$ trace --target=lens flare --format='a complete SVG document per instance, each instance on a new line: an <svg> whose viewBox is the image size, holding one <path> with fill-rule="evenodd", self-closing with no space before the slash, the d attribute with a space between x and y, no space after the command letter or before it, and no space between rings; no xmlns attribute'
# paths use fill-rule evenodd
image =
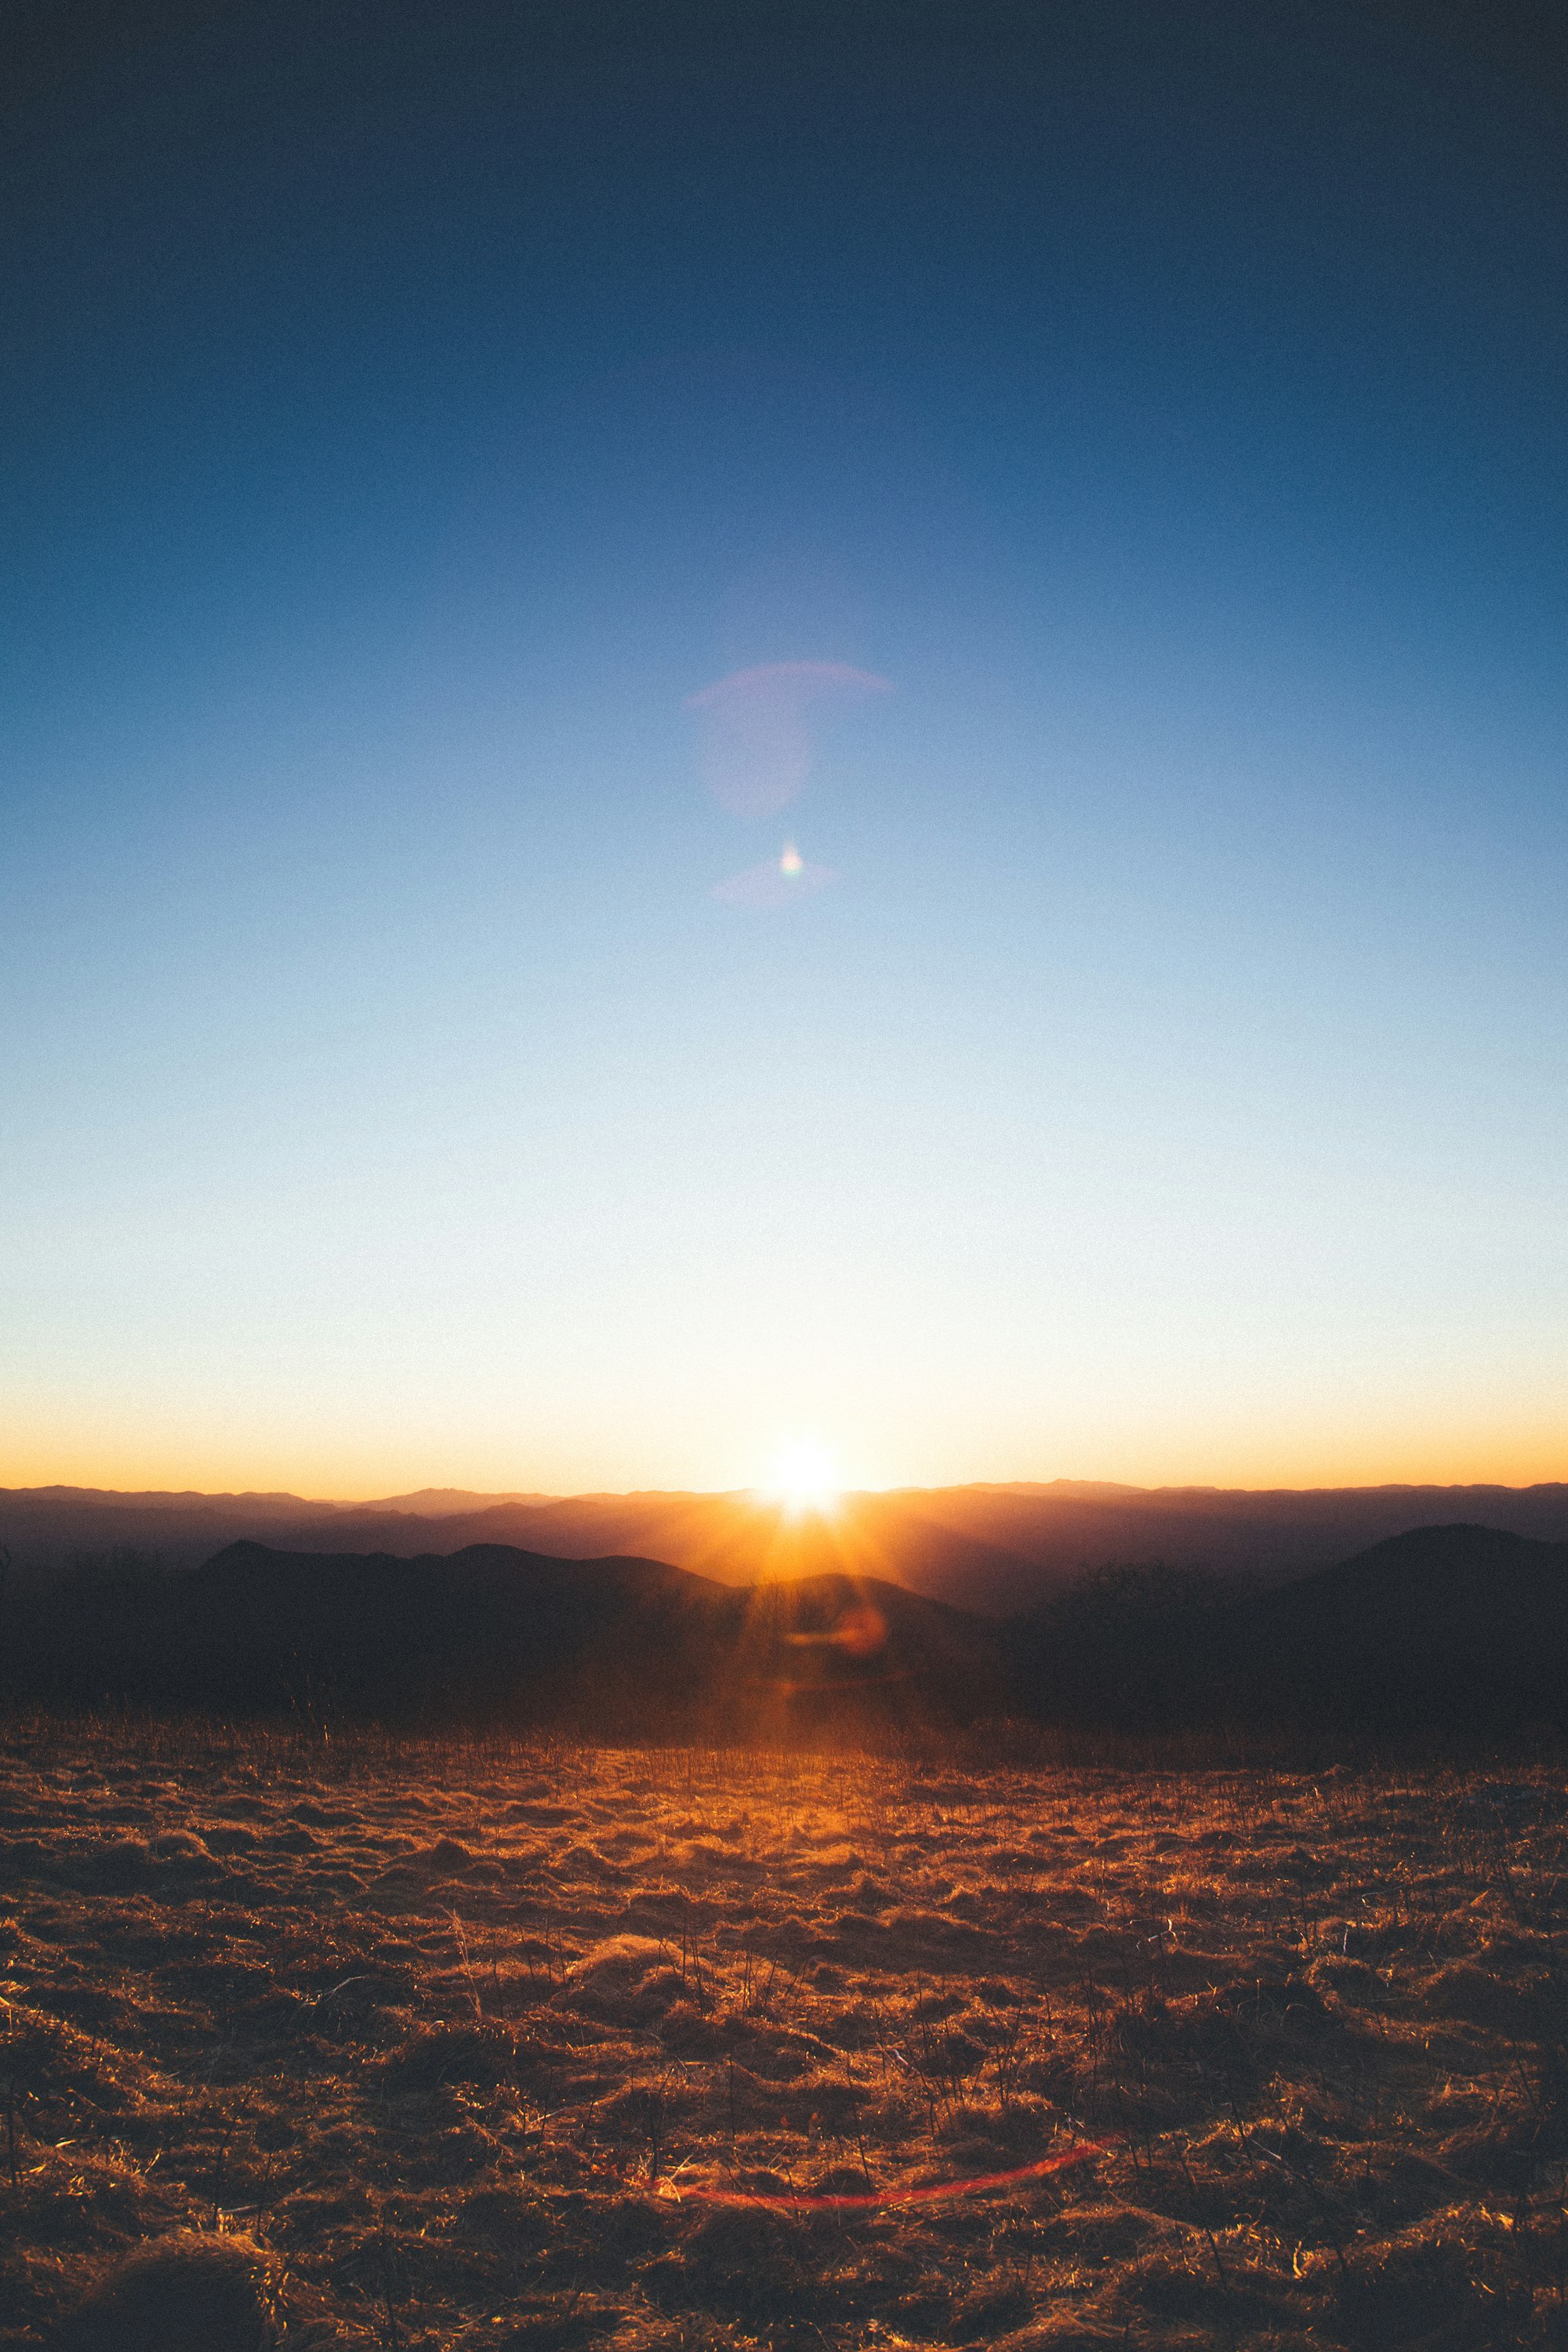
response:
<svg viewBox="0 0 1568 2352"><path fill-rule="evenodd" d="M728 878L714 887L713 897L727 904L748 908L770 908L786 905L816 892L839 879L836 870L805 861L794 843L788 843L780 856Z"/></svg>
<svg viewBox="0 0 1568 2352"><path fill-rule="evenodd" d="M784 1637L792 1646L830 1648L858 1662L876 1655L886 1644L889 1628L885 1615L874 1602L862 1597L847 1605L826 1630L812 1632L792 1632Z"/></svg>
<svg viewBox="0 0 1568 2352"><path fill-rule="evenodd" d="M805 785L813 765L813 747L805 716L808 707L826 701L847 702L891 690L888 679L839 662L794 661L770 664L731 674L688 698L687 708L696 715L701 730L700 762L705 782L718 803L734 814L755 819L771 815L792 801Z"/></svg>
<svg viewBox="0 0 1568 2352"><path fill-rule="evenodd" d="M759 2191L736 2190L668 2177L658 2185L661 2195L681 2201L691 2200L724 2207L783 2211L851 2212L1003 2192L1108 2152L1112 2142L1083 2142L1025 2166L1007 2170L934 2183L921 2183L863 2192L814 2194L785 2189Z"/></svg>

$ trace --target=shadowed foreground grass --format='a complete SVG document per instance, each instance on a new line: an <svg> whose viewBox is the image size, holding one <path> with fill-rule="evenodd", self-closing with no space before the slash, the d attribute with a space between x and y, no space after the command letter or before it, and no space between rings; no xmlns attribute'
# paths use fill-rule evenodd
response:
<svg viewBox="0 0 1568 2352"><path fill-rule="evenodd" d="M259 2352L266 2345L488 2347L812 2346L1568 2347L1568 1981L1557 1909L1566 1865L1564 1776L1542 1770L1031 1769L479 1743L432 1746L29 1725L5 1737L0 1863L0 2347L56 2343L107 2352ZM724 2197L854 2199L1015 2171L1088 2141L1102 2153L1012 2187L886 2205L726 2203Z"/></svg>

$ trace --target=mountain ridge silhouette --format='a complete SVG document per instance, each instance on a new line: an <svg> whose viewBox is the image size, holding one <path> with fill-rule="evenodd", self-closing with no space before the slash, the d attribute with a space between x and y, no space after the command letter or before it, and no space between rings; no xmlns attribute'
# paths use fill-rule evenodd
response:
<svg viewBox="0 0 1568 2352"><path fill-rule="evenodd" d="M9 1544L20 1579L56 1573L79 1555L129 1548L192 1569L229 1541L251 1537L300 1551L383 1551L400 1556L454 1552L483 1540L559 1558L632 1555L662 1559L731 1584L838 1570L882 1577L924 1595L1003 1619L1039 1604L1087 1570L1131 1559L1209 1568L1229 1578L1279 1582L1335 1563L1416 1525L1477 1520L1536 1539L1568 1540L1568 1486L1282 1489L1152 1488L1061 1480L847 1493L832 1517L790 1513L776 1501L743 1490L719 1495L656 1491L552 1498L470 1496L457 1489L430 1489L380 1504L334 1503L287 1496L127 1495L90 1489L0 1490L0 1540Z"/></svg>
<svg viewBox="0 0 1568 2352"><path fill-rule="evenodd" d="M570 1721L600 1736L701 1730L730 1738L863 1719L909 1727L1017 1717L1150 1728L1203 1721L1481 1731L1568 1724L1568 1547L1463 1522L1410 1530L1292 1582L1245 1591L1182 1567L1108 1568L1004 1623L921 1596L889 1580L837 1572L741 1585L631 1554L575 1560L495 1544L426 1555L300 1551L238 1539L183 1575L111 1561L39 1588L8 1612L12 1685L64 1698L456 1721Z"/></svg>
<svg viewBox="0 0 1568 2352"><path fill-rule="evenodd" d="M18 1657L34 1659L34 1678L79 1700L127 1696L194 1706L468 1719L591 1717L597 1727L655 1728L685 1719L732 1734L762 1722L815 1717L873 1693L879 1715L960 1717L994 1699L1003 1675L996 1627L882 1580L833 1574L739 1587L654 1559L620 1555L580 1561L483 1544L451 1554L300 1553L241 1539L186 1573L159 1575L132 1561L57 1580L24 1608Z"/></svg>

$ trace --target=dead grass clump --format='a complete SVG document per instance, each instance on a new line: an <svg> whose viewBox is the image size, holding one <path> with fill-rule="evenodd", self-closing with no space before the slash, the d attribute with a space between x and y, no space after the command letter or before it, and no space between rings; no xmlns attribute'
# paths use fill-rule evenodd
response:
<svg viewBox="0 0 1568 2352"><path fill-rule="evenodd" d="M715 2020L683 1995L668 2006L660 2023L660 2037L666 2049L678 2055L693 2060L712 2059L724 2055L733 2045L736 2038L730 2020Z"/></svg>
<svg viewBox="0 0 1568 2352"><path fill-rule="evenodd" d="M957 2345L993 2344L1019 2329L1032 2315L1032 2296L1019 2286L1006 2284L984 2287L960 2300L952 2309L947 2331Z"/></svg>
<svg viewBox="0 0 1568 2352"><path fill-rule="evenodd" d="M1215 2268L1204 2247L1175 2239L1137 2257L1121 2271L1116 2281L1116 2304L1134 2315L1131 2325L1175 2321L1202 2325L1205 2334L1212 2328L1215 2341L1223 2340L1227 2325L1234 2328L1236 2315L1228 2280L1222 2268Z"/></svg>
<svg viewBox="0 0 1568 2352"><path fill-rule="evenodd" d="M1103 2325L1070 2308L1058 2308L998 2340L996 2352L1127 2352L1131 2339L1129 2324Z"/></svg>
<svg viewBox="0 0 1568 2352"><path fill-rule="evenodd" d="M1529 2031L1541 2007L1537 1987L1500 1978L1497 1972L1468 1960L1455 1962L1442 1969L1420 1991L1421 2007L1428 2016L1508 2032Z"/></svg>
<svg viewBox="0 0 1568 2352"><path fill-rule="evenodd" d="M390 2088L411 2091L431 2091L443 2084L466 2084L494 2088L517 2077L521 2047L517 2034L502 2023L479 2019L470 2022L438 2022L416 2027L382 2061L382 2072Z"/></svg>
<svg viewBox="0 0 1568 2352"><path fill-rule="evenodd" d="M278 2260L251 2239L184 2231L160 2237L129 2253L108 2271L68 2319L62 2340L68 2352L268 2352L281 2340Z"/></svg>
<svg viewBox="0 0 1568 2352"><path fill-rule="evenodd" d="M543 2200L524 2183L487 2183L463 2195L455 2216L455 2229L461 2237L477 2242L504 2245L510 2250L538 2251L548 2242L553 2226Z"/></svg>
<svg viewBox="0 0 1568 2352"><path fill-rule="evenodd" d="M788 2315L812 2296L813 2280L803 2260L802 2230L781 2215L765 2210L721 2208L708 2212L687 2235L677 2254L644 2274L651 2284L655 2269L662 2273L658 2283L672 2301L755 2322L775 2320Z"/></svg>
<svg viewBox="0 0 1568 2352"><path fill-rule="evenodd" d="M1331 1951L1314 1959L1306 1973L1308 1979L1322 1996L1339 1995L1363 2004L1377 2002L1384 1987L1374 1969L1365 1959Z"/></svg>
<svg viewBox="0 0 1568 2352"><path fill-rule="evenodd" d="M580 2347L605 2341L615 2331L614 2315L607 2315L595 2307L574 2302L566 2309L528 2315L514 2326L474 2336L475 2352L482 2346L484 2352L580 2352ZM468 2352L468 2338L455 2352Z"/></svg>
<svg viewBox="0 0 1568 2352"><path fill-rule="evenodd" d="M145 1836L133 1834L112 1837L79 1837L67 1843L48 1858L47 1874L84 1893L132 1894L153 1884L160 1874L160 1864Z"/></svg>
<svg viewBox="0 0 1568 2352"><path fill-rule="evenodd" d="M1516 2285L1478 2273L1475 2250L1459 2242L1411 2233L1356 2257L1338 2278L1335 2318L1346 2342L1358 2352L1502 2352L1521 2343L1531 2299Z"/></svg>
<svg viewBox="0 0 1568 2352"><path fill-rule="evenodd" d="M112 2046L70 2024L62 2015L7 2000L0 2030L0 2075L9 2086L9 2097L42 2105L50 2114L71 2115L84 2103L104 2116L139 2105L146 2094L146 2069L120 2057Z"/></svg>
<svg viewBox="0 0 1568 2352"><path fill-rule="evenodd" d="M603 1940L569 1967L556 2003L609 2022L634 2022L665 2014L678 2004L689 2005L701 1998L695 1982L672 1963L671 1952L665 1943L636 1934L622 1934Z"/></svg>

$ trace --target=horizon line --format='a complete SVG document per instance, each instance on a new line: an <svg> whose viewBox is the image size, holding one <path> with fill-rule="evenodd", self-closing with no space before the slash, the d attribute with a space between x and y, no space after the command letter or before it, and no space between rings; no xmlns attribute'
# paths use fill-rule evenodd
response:
<svg viewBox="0 0 1568 2352"><path fill-rule="evenodd" d="M407 1508L425 1497L450 1496L452 1516L463 1516L461 1506L547 1509L564 1504L598 1502L784 1501L776 1490L760 1482L717 1487L595 1487L558 1491L426 1486L391 1495L334 1496L303 1494L289 1488L116 1487L52 1481L26 1486L0 1485L0 1497L16 1501L75 1496L129 1502L297 1504L330 1511L402 1511L408 1516L440 1516ZM846 1486L835 1492L836 1507L865 1497L975 1492L1047 1494L1068 1490L1103 1496L1316 1496L1406 1492L1527 1494L1568 1485L1568 1478L1507 1480L1377 1479L1310 1485L1226 1485L1199 1479L1152 1484L1059 1475L1047 1479L955 1479L931 1485L910 1481Z"/></svg>

